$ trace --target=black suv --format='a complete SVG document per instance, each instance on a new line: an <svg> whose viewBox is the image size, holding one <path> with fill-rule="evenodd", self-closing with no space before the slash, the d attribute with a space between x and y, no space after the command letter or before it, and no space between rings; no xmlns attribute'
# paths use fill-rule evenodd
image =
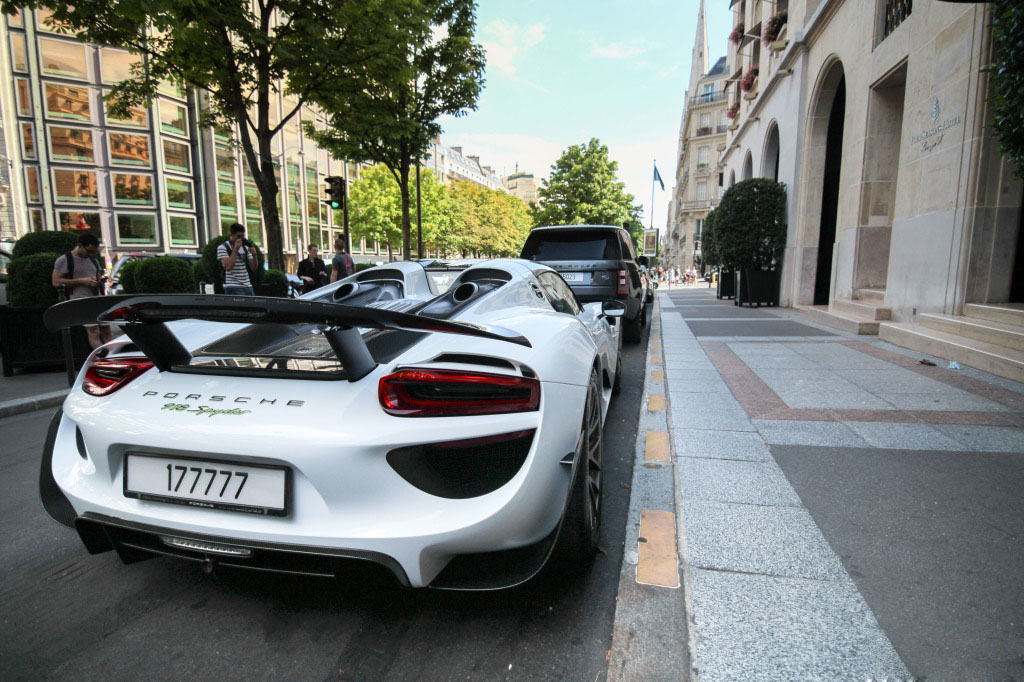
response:
<svg viewBox="0 0 1024 682"><path fill-rule="evenodd" d="M642 327L646 324L648 303L640 266L646 266L648 260L643 256L637 257L628 231L622 227L585 225L536 227L531 231L521 252L520 258L542 263L559 272L582 303L613 299L623 301L627 306L623 329L625 340L640 341Z"/></svg>

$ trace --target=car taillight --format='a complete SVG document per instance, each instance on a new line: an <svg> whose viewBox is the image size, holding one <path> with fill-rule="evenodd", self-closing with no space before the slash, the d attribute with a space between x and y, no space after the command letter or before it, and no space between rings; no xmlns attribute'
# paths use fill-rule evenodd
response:
<svg viewBox="0 0 1024 682"><path fill-rule="evenodd" d="M628 273L627 270L618 270L618 289L617 294L624 295L628 295L627 281L627 277Z"/></svg>
<svg viewBox="0 0 1024 682"><path fill-rule="evenodd" d="M121 358L96 358L87 368L83 383L83 390L91 395L100 396L108 395L121 388L154 366L147 358L133 357L123 357Z"/></svg>
<svg viewBox="0 0 1024 682"><path fill-rule="evenodd" d="M391 415L407 417L437 417L479 415L535 411L539 408L540 382L530 378L449 370L417 369L403 369L382 378L379 384L379 400L383 409Z"/></svg>

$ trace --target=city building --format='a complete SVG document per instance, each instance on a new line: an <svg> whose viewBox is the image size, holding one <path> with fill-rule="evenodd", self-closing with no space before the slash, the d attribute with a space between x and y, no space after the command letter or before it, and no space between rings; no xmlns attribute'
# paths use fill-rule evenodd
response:
<svg viewBox="0 0 1024 682"><path fill-rule="evenodd" d="M697 32L691 59L691 71L680 128L675 183L669 208L662 260L665 265L685 269L694 266L701 270L700 245L703 222L709 212L716 206L721 195L719 156L725 145L727 128L729 124L727 99L725 87L730 74L726 57L720 57L709 70L704 0L701 0L698 12Z"/></svg>
<svg viewBox="0 0 1024 682"><path fill-rule="evenodd" d="M991 5L983 3L827 0L732 0L735 42L730 47L729 103L737 113L722 159L725 186L753 176L774 177L787 186L787 245L781 269L781 304L807 307L809 319L860 333L874 333L895 343L1022 380L1024 376L1024 312L1010 304L1024 302L1024 245L1021 238L1022 184L998 150L998 142L987 123L991 115L986 67L991 58ZM762 35L765 27L778 28L776 35Z"/></svg>
<svg viewBox="0 0 1024 682"><path fill-rule="evenodd" d="M472 182L491 189L505 190L503 183L492 168L481 164L479 156L463 154L463 148L459 146L446 147L438 136L432 143L430 150L424 160L423 166L430 169L437 174L441 183L446 184L456 180Z"/></svg>
<svg viewBox="0 0 1024 682"><path fill-rule="evenodd" d="M524 173L517 172L505 178L504 185L507 191L518 198L526 205L534 204L539 205L540 201L538 193L538 182L532 173Z"/></svg>

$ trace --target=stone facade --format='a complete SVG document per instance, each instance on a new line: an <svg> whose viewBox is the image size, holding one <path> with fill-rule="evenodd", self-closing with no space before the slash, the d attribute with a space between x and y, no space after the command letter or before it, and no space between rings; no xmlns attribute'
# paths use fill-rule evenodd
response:
<svg viewBox="0 0 1024 682"><path fill-rule="evenodd" d="M744 21L746 36L729 50L734 66L728 101L740 107L723 159L725 187L751 176L775 177L788 186L788 237L783 266L782 305L829 304L864 291L881 292L894 320L910 322L923 312L960 314L967 303L1000 303L1013 300L1011 280L1019 250L1022 187L986 124L990 116L985 67L990 55L990 5L941 2L904 3L892 0L791 0L774 4L759 0L733 2L734 24ZM786 9L789 21L775 41L765 45L759 35L771 12ZM754 65L760 70L749 93L741 92L737 83Z"/></svg>

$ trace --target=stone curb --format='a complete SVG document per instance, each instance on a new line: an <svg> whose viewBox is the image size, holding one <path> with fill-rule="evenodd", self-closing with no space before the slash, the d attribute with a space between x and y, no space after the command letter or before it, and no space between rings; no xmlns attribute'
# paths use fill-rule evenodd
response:
<svg viewBox="0 0 1024 682"><path fill-rule="evenodd" d="M64 401L70 390L71 389L63 389L61 390L29 397L0 402L0 418L3 418L60 405Z"/></svg>

